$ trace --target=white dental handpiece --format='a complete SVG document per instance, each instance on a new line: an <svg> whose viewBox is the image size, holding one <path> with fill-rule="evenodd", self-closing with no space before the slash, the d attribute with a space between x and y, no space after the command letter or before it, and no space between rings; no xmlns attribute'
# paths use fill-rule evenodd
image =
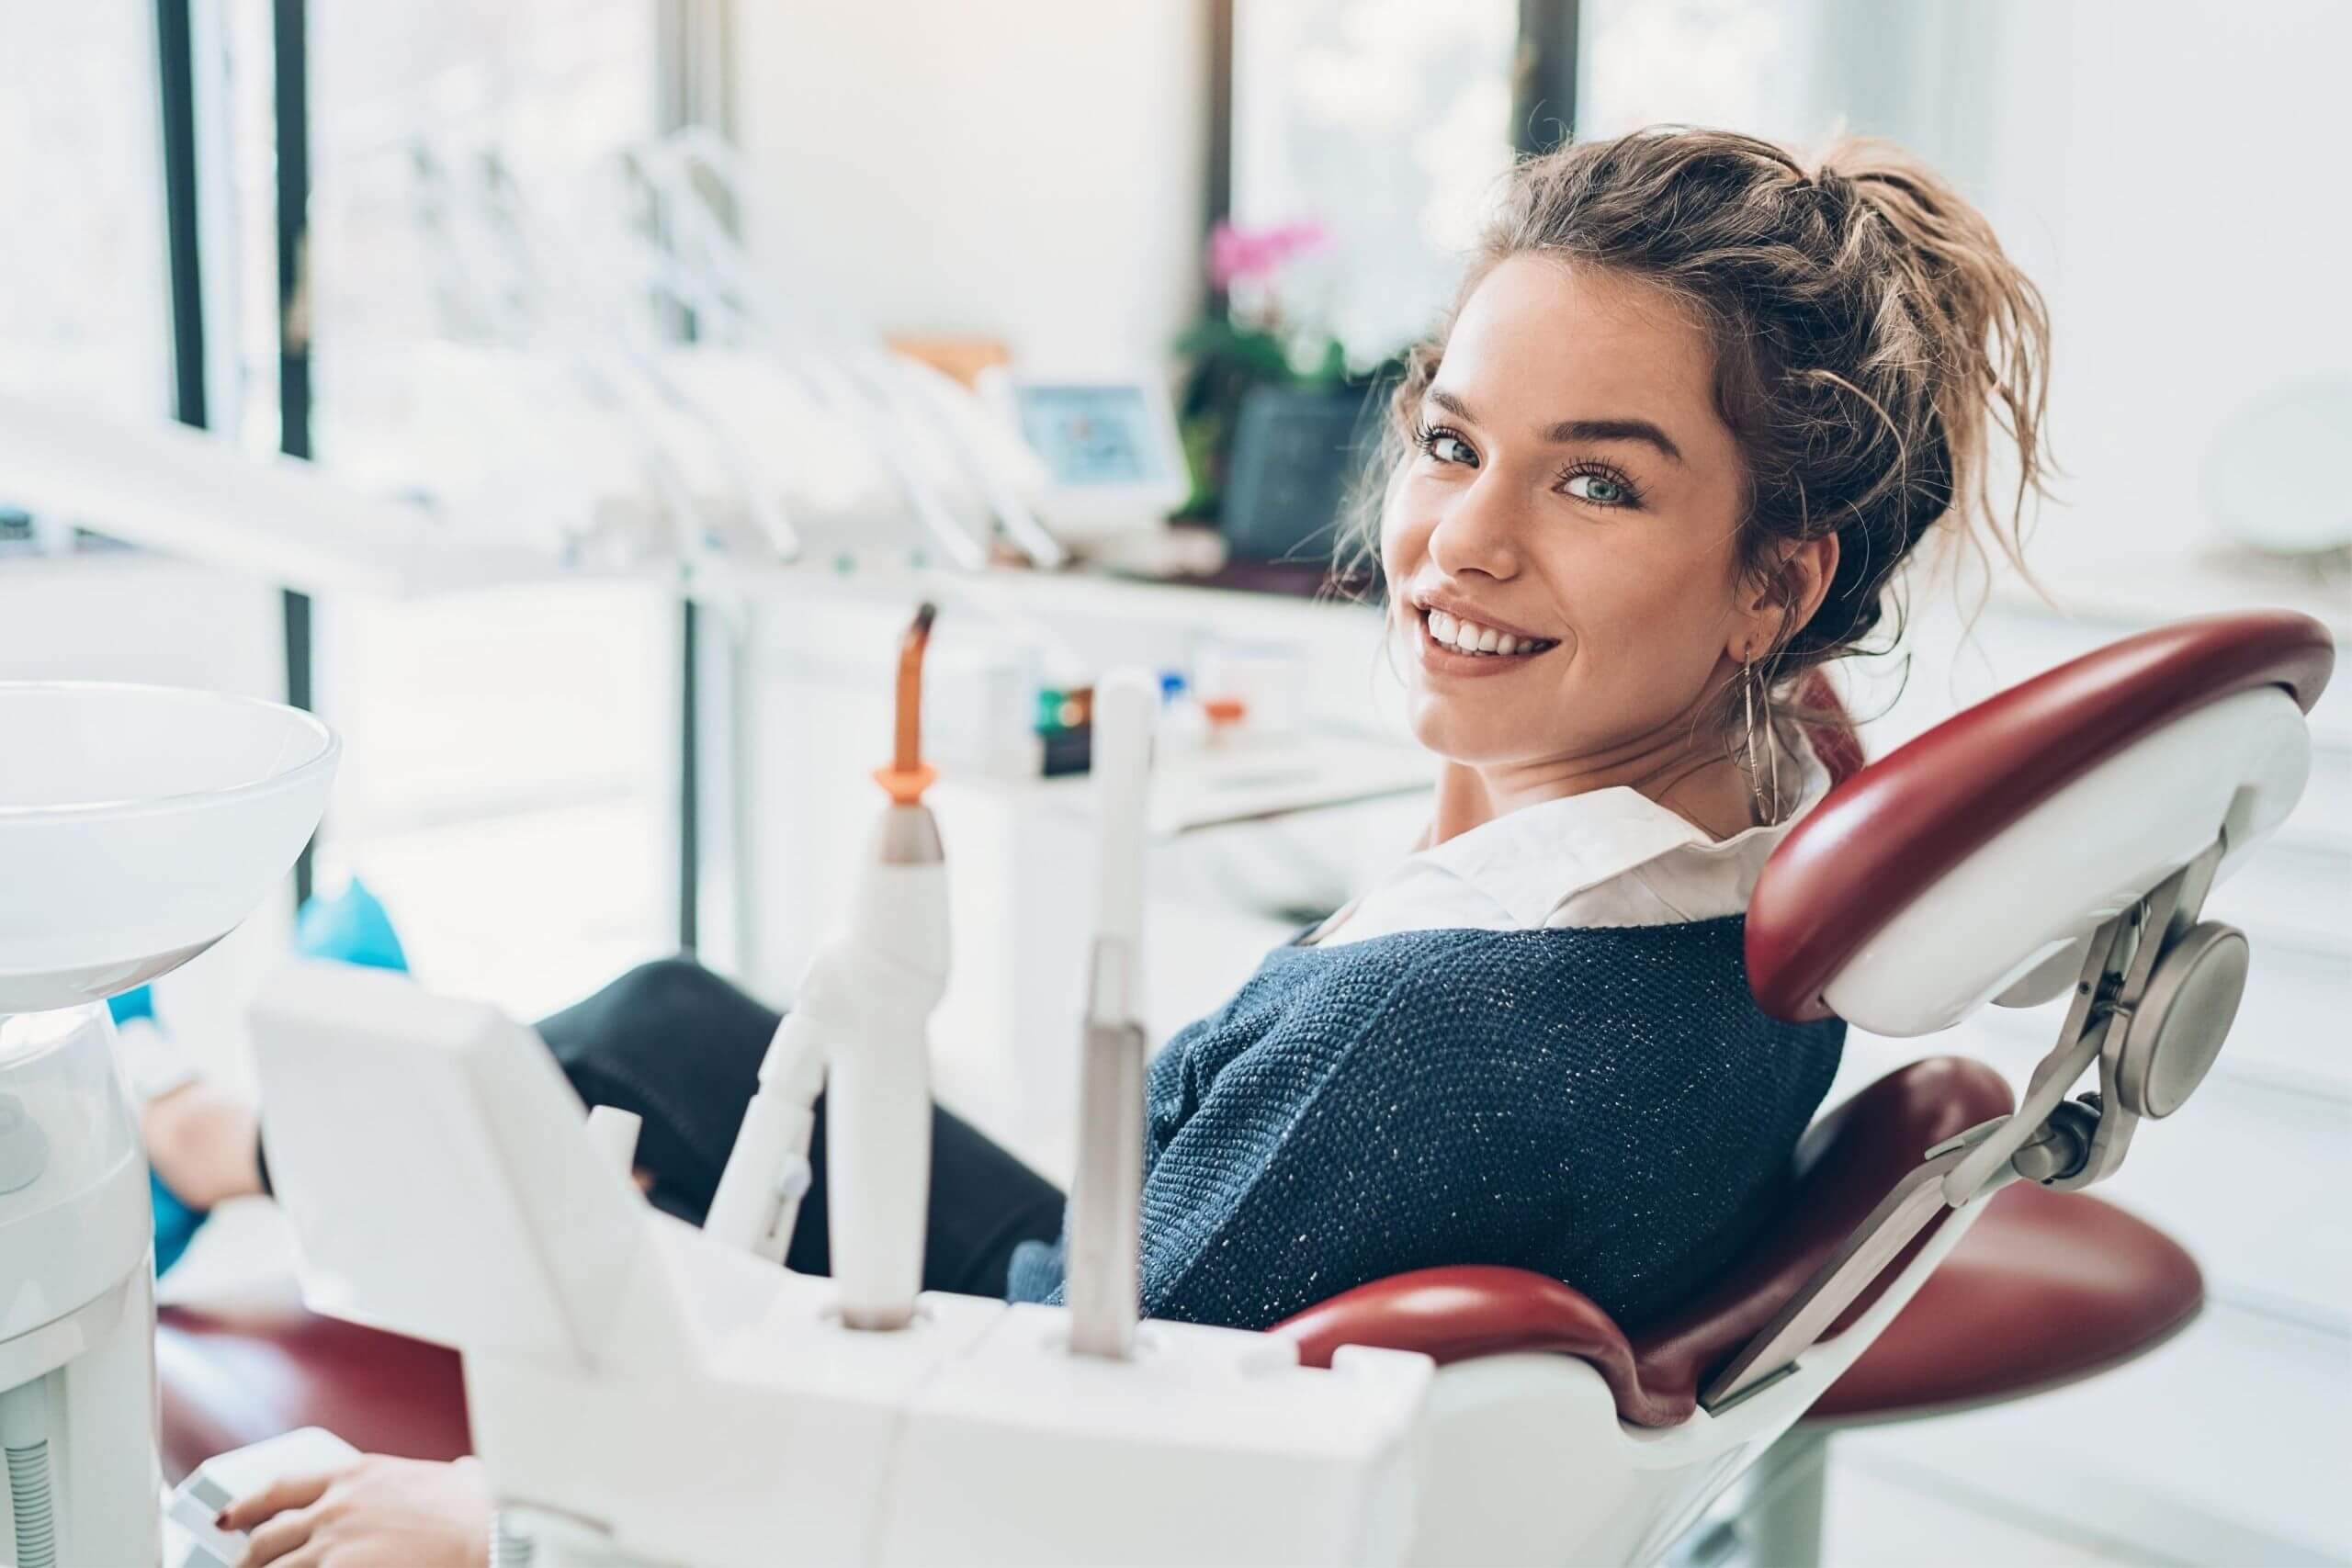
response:
<svg viewBox="0 0 2352 1568"><path fill-rule="evenodd" d="M1073 1351L1118 1360L1131 1356L1139 1308L1139 1225L1145 1048L1140 994L1143 860L1150 740L1158 688L1143 672L1125 670L1107 678L1095 691L1091 766L1100 816L1100 867L1081 1065L1080 1151L1070 1203L1067 1281Z"/></svg>
<svg viewBox="0 0 2352 1568"><path fill-rule="evenodd" d="M841 919L814 957L770 1047L706 1222L705 1231L775 1261L785 1258L811 1176L808 1156L817 1094L827 1096L830 1264L843 1321L853 1327L887 1329L910 1322L921 1284L928 1203L931 1117L927 1027L948 978L948 926L944 860L934 820L920 798L933 775L920 757L921 663L933 612L925 605L901 645L898 687L898 736L892 763L876 775L893 803L884 812Z"/></svg>
<svg viewBox="0 0 2352 1568"><path fill-rule="evenodd" d="M843 1021L827 1038L828 1209L831 1268L842 1322L852 1328L888 1331L911 1323L921 1282L927 1213L932 1115L927 1033L929 1017L946 989L949 927L944 858L935 822L921 797L935 775L921 756L922 667L934 610L922 605L902 641L897 683L893 760L875 775L892 802L876 826L843 926L827 948L837 957L825 973L820 1016Z"/></svg>

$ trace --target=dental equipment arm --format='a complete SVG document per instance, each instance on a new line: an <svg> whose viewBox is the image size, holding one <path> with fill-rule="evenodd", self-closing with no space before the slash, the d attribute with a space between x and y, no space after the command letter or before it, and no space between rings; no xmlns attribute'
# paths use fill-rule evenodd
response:
<svg viewBox="0 0 2352 1568"><path fill-rule="evenodd" d="M673 412L694 423L713 441L727 476L780 561L792 562L802 553L799 539L775 493L762 483L722 424L662 373L656 353L644 339L645 328L628 310L612 309L612 301L628 299L635 279L596 263L597 246L562 243L534 208L501 157L494 152L484 157L480 198L487 228L506 250L543 306L537 324L560 336L577 378L599 401L615 410L641 448L641 468L667 512L682 559L710 566L712 528L683 466L657 435Z"/></svg>
<svg viewBox="0 0 2352 1568"><path fill-rule="evenodd" d="M1146 1040L1139 1020L1144 826L1155 689L1141 672L1127 671L1105 680L1095 694L1091 763L1102 820L1095 936L1091 957L1081 1073L1080 1151L1070 1205L1068 1286L1073 1352L1114 1359L1130 1357L1139 1310L1139 1228Z"/></svg>
<svg viewBox="0 0 2352 1568"><path fill-rule="evenodd" d="M876 825L868 858L842 920L815 955L794 1003L777 1030L704 1227L720 1239L777 1262L784 1258L810 1177L808 1156L816 1094L829 1089L831 1266L844 1323L857 1328L897 1329L910 1321L921 1280L927 1203L931 1116L926 1028L946 985L948 938L944 859L934 819L921 796L935 774L920 756L921 668L934 609L923 605L905 637L898 674L896 745L891 764L876 774L891 801Z"/></svg>
<svg viewBox="0 0 2352 1568"><path fill-rule="evenodd" d="M860 428L895 479L915 514L952 560L969 571L986 565L986 547L962 526L928 475L908 457L893 433L905 424L919 423L944 446L1016 547L1036 565L1049 570L1067 563L1068 553L989 461L944 414L918 377L881 347L841 329L837 313L797 306L797 297L818 298L820 292L804 276L793 276L791 289L776 286L773 275L791 258L773 255L767 267L752 268L713 203L721 197L739 209L746 198L739 157L723 141L703 128L688 127L641 151L637 163L669 204L684 261L663 276L696 310L729 311L742 331L773 347L778 362L797 370L828 407Z"/></svg>
<svg viewBox="0 0 2352 1568"><path fill-rule="evenodd" d="M483 537L423 505L365 494L303 458L248 456L215 436L158 420L138 422L0 389L0 459L11 503L72 519L128 542L250 572L264 581L317 594L345 591L399 597L455 586L543 581L551 574L544 557Z"/></svg>

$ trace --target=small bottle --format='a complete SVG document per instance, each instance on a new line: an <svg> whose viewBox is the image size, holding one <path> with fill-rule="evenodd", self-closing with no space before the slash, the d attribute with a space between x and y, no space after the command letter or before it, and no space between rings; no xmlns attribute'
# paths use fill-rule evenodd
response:
<svg viewBox="0 0 2352 1568"><path fill-rule="evenodd" d="M1230 744L1248 719L1248 707L1241 698L1227 696L1209 699L1201 705L1207 724L1206 745L1215 748Z"/></svg>

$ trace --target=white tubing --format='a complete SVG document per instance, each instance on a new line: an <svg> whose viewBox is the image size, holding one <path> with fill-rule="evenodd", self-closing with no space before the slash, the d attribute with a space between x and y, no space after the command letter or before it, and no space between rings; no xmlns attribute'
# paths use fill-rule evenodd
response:
<svg viewBox="0 0 2352 1568"><path fill-rule="evenodd" d="M0 1455L4 1453L14 1522L15 1568L57 1568L53 1490L49 1458L48 1428L44 1378L40 1378L0 1393Z"/></svg>

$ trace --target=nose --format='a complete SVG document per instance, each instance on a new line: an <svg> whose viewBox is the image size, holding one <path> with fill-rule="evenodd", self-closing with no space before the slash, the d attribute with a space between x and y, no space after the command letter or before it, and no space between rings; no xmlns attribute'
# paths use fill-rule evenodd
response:
<svg viewBox="0 0 2352 1568"><path fill-rule="evenodd" d="M1519 510L1494 468L1481 471L1472 484L1453 494L1431 533L1428 548L1433 564L1449 577L1476 572L1497 580L1509 580L1520 570Z"/></svg>

